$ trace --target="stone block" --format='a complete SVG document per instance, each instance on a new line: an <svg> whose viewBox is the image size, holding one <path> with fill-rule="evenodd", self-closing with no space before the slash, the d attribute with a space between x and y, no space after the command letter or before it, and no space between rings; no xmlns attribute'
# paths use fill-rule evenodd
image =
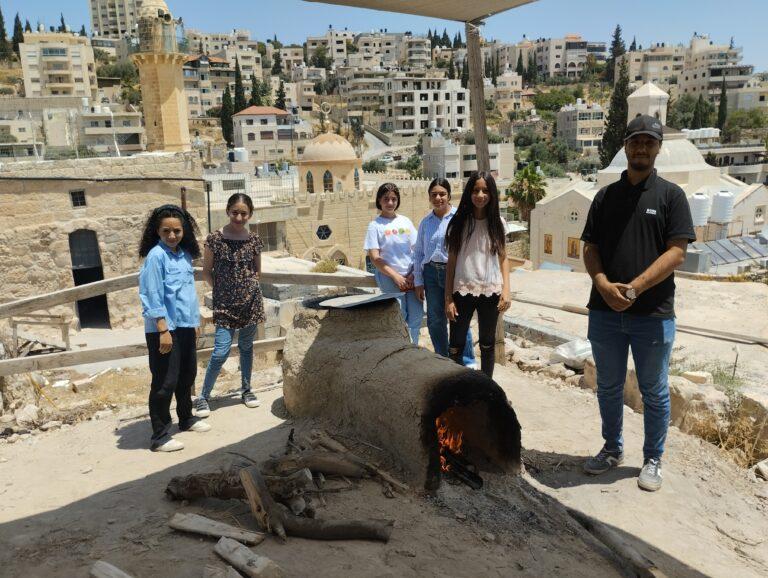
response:
<svg viewBox="0 0 768 578"><path fill-rule="evenodd" d="M694 383L699 384L709 384L713 383L713 378L711 372L701 371L687 371L682 373L682 377Z"/></svg>
<svg viewBox="0 0 768 578"><path fill-rule="evenodd" d="M546 376L559 379L565 379L571 377L575 375L575 371L571 370L561 363L556 364L548 365L541 369L539 373Z"/></svg>
<svg viewBox="0 0 768 578"><path fill-rule="evenodd" d="M670 376L669 381L671 408L670 424L678 427L681 431L695 435L702 435L710 433L717 429L727 410L728 400L727 396L713 386L694 383L680 376Z"/></svg>
<svg viewBox="0 0 768 578"><path fill-rule="evenodd" d="M17 423L20 426L28 427L38 425L40 418L40 410L35 404L28 404L16 411L14 415Z"/></svg>

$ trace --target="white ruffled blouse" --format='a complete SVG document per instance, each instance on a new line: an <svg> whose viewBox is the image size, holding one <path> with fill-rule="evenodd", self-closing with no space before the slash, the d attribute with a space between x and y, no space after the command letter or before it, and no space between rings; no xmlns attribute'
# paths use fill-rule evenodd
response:
<svg viewBox="0 0 768 578"><path fill-rule="evenodd" d="M475 296L501 294L503 289L503 280L499 262L499 256L492 252L492 245L488 230L488 219L475 220L473 232L469 239L465 239L457 256L454 277L454 291L464 295L470 294ZM506 231L506 225L502 217L502 225Z"/></svg>

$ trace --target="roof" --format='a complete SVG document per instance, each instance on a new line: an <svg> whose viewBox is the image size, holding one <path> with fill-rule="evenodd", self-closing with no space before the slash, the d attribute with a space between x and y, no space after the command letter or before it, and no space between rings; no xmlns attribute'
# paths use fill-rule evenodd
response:
<svg viewBox="0 0 768 578"><path fill-rule="evenodd" d="M259 115L266 115L287 116L290 114L286 111L275 107L269 106L251 106L237 113L232 116Z"/></svg>
<svg viewBox="0 0 768 578"><path fill-rule="evenodd" d="M317 163L354 163L358 160L353 147L346 139L334 133L327 132L322 134L315 138L306 145L300 164Z"/></svg>
<svg viewBox="0 0 768 578"><path fill-rule="evenodd" d="M741 237L702 242L694 242L691 246L695 249L710 254L711 263L714 265L730 264L761 259L768 257L768 245L762 245L756 237L746 236Z"/></svg>
<svg viewBox="0 0 768 578"><path fill-rule="evenodd" d="M654 84L650 82L648 82L629 95L629 98L646 97L661 97L669 99L669 94Z"/></svg>
<svg viewBox="0 0 768 578"><path fill-rule="evenodd" d="M759 182L746 187L745 189L738 194L734 200L734 206L744 201L754 193L767 186Z"/></svg>
<svg viewBox="0 0 768 578"><path fill-rule="evenodd" d="M229 61L223 58L213 56L209 56L204 54L193 56L188 56L185 62L187 63L196 61L203 57L207 58L210 63L216 63L229 64Z"/></svg>
<svg viewBox="0 0 768 578"><path fill-rule="evenodd" d="M443 0L439 2L432 0L304 0L311 2L318 2L392 12L396 12L428 17L466 22L481 19L537 0L474 0L470 2L463 0Z"/></svg>

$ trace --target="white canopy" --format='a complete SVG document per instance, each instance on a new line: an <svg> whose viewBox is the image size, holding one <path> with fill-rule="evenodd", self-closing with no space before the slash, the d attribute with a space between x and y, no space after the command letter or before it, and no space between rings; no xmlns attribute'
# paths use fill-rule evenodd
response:
<svg viewBox="0 0 768 578"><path fill-rule="evenodd" d="M522 5L536 1L535 0L406 0L304 0L308 1L393 12L466 22L485 18Z"/></svg>

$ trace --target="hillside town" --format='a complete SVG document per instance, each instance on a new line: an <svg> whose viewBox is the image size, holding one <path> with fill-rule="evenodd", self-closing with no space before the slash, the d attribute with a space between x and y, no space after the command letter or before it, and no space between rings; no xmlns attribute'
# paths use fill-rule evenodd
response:
<svg viewBox="0 0 768 578"><path fill-rule="evenodd" d="M319 24L297 43L287 22L275 21L271 35L254 35L233 15L231 30L188 28L192 7L175 0L86 0L88 21L72 20L66 4L51 13L31 4L14 13L0 0L0 509L0 574L11 576L766 576L768 564L768 77L725 29L640 40L630 20L607 24L603 38L579 33L579 15L555 38L512 27L502 39L487 33L487 22L549 1L402 3L386 0L291 0L290 5L398 13L404 27L359 29ZM633 335L626 319L666 322L651 344L667 347L651 379L643 348L629 337L617 370L618 433L609 433L606 342L598 337L596 309L622 318L617 335ZM628 195L660 187L680 200L628 209L605 200L619 186ZM664 461L648 447L655 416L648 379L665 389ZM653 266L617 280L607 254L653 261ZM466 249L477 234L488 234L488 259L476 268ZM669 301L638 313L664 285ZM481 273L482 292L463 295ZM162 261L159 277L147 271Z"/></svg>

